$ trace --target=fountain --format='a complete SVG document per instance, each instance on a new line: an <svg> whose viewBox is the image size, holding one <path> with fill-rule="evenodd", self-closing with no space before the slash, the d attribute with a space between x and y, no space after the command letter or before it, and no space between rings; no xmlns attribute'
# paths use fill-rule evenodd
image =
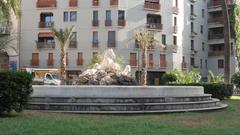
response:
<svg viewBox="0 0 240 135"><path fill-rule="evenodd" d="M120 65L116 62L114 62L114 60L116 57L116 56L112 49L109 49L104 52L103 59L100 63L96 63L92 68L85 71L80 75L79 74L79 78L75 80L73 84L76 85L136 85L136 82L133 77L130 76L131 70L131 66L129 65L126 66L124 70L121 71Z"/></svg>
<svg viewBox="0 0 240 135"><path fill-rule="evenodd" d="M115 55L112 49L105 51L103 60L81 74L75 82L76 85L68 86L60 85L62 86L33 86L34 90L33 94L31 95L31 99L26 109L53 112L78 113L91 113L110 114L151 113L174 112L201 111L221 109L227 107L227 105L222 103L217 99L212 98L210 94L205 94L203 87L197 86L125 86L128 85L136 85L135 80L130 75L131 68L128 64L122 71L118 63L114 62ZM126 85L124 86L118 86L120 85ZM110 85L112 86L105 86Z"/></svg>

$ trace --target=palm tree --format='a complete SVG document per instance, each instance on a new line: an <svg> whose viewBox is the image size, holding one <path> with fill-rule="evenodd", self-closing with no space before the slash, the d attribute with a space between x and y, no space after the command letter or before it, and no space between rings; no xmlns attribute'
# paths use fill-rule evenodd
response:
<svg viewBox="0 0 240 135"><path fill-rule="evenodd" d="M51 30L53 34L59 42L60 48L61 50L60 61L61 76L62 84L66 77L65 75L66 65L66 53L67 43L69 40L72 34L73 26L72 27L64 29L64 30L62 29L58 30L54 28L50 28L50 30Z"/></svg>
<svg viewBox="0 0 240 135"><path fill-rule="evenodd" d="M230 43L230 24L228 11L228 7L226 1L227 0L222 0L222 11L224 19L223 18L224 22L224 38L225 46L224 44L225 56L225 61L224 66L225 64L224 73L224 80L226 83L230 83L230 56L231 52Z"/></svg>
<svg viewBox="0 0 240 135"><path fill-rule="evenodd" d="M135 38L138 44L142 51L142 66L141 81L141 85L146 85L147 83L147 52L148 48L152 47L153 46L155 42L157 42L154 38L154 33L147 30L143 30L143 31L138 32L135 34Z"/></svg>
<svg viewBox="0 0 240 135"><path fill-rule="evenodd" d="M17 18L18 17L20 16L20 6L21 0L0 0L0 17L1 21L2 19L7 21L8 23L10 19L11 21L11 14L12 10L14 14Z"/></svg>

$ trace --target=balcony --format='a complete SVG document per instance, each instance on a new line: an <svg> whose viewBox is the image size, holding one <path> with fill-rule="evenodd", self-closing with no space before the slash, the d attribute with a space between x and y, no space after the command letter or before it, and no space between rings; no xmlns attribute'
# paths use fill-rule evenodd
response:
<svg viewBox="0 0 240 135"><path fill-rule="evenodd" d="M192 38L196 37L197 35L197 33L193 31L191 31L190 36Z"/></svg>
<svg viewBox="0 0 240 135"><path fill-rule="evenodd" d="M177 7L173 7L173 14L174 14L178 15L179 13L179 8Z"/></svg>
<svg viewBox="0 0 240 135"><path fill-rule="evenodd" d="M98 27L99 25L99 20L93 20L92 23L93 28L94 27Z"/></svg>
<svg viewBox="0 0 240 135"><path fill-rule="evenodd" d="M46 42L41 42L37 41L36 43L37 45L37 49L54 49L55 47L55 43L53 42L48 43Z"/></svg>
<svg viewBox="0 0 240 135"><path fill-rule="evenodd" d="M110 6L117 6L119 4L118 0L110 0Z"/></svg>
<svg viewBox="0 0 240 135"><path fill-rule="evenodd" d="M223 24L223 20L224 20L223 16L219 16L217 17L213 17L208 19L208 23L221 24Z"/></svg>
<svg viewBox="0 0 240 135"><path fill-rule="evenodd" d="M190 18L191 20L195 20L197 17L198 16L194 13L191 13Z"/></svg>
<svg viewBox="0 0 240 135"><path fill-rule="evenodd" d="M54 60L52 59L48 59L47 62L47 66L50 67L54 66Z"/></svg>
<svg viewBox="0 0 240 135"><path fill-rule="evenodd" d="M105 20L105 26L108 27L112 26L112 20Z"/></svg>
<svg viewBox="0 0 240 135"><path fill-rule="evenodd" d="M55 0L38 0L37 2L37 6L36 4L37 8L53 8L57 7L57 1Z"/></svg>
<svg viewBox="0 0 240 135"><path fill-rule="evenodd" d="M162 31L163 25L164 24L156 23L147 23L146 26L147 29L155 30Z"/></svg>
<svg viewBox="0 0 240 135"><path fill-rule="evenodd" d="M69 7L78 7L78 0L69 0Z"/></svg>
<svg viewBox="0 0 240 135"><path fill-rule="evenodd" d="M92 6L99 6L99 0L92 0Z"/></svg>
<svg viewBox="0 0 240 135"><path fill-rule="evenodd" d="M224 38L224 34L222 33L218 34L209 34L208 38L209 40L216 39L223 39Z"/></svg>
<svg viewBox="0 0 240 135"><path fill-rule="evenodd" d="M211 56L224 56L225 52L224 54L224 51L209 51L208 55Z"/></svg>
<svg viewBox="0 0 240 135"><path fill-rule="evenodd" d="M118 20L118 26L123 27L125 27L126 23L126 21L124 20Z"/></svg>
<svg viewBox="0 0 240 135"><path fill-rule="evenodd" d="M215 1L211 0L208 4L208 8L210 8L221 7L222 3L222 0L213 0ZM235 0L225 0L229 6L230 5L231 5L235 3Z"/></svg>
<svg viewBox="0 0 240 135"><path fill-rule="evenodd" d="M176 34L177 34L178 30L178 27L177 26L173 26L173 33Z"/></svg>
<svg viewBox="0 0 240 135"><path fill-rule="evenodd" d="M148 10L152 10L159 11L160 9L160 3L159 2L155 2L147 1L145 0L144 7L144 9Z"/></svg>
<svg viewBox="0 0 240 135"><path fill-rule="evenodd" d="M99 41L97 40L93 41L92 42L92 48L94 49L98 49L99 45Z"/></svg>
<svg viewBox="0 0 240 135"><path fill-rule="evenodd" d="M9 27L5 26L0 26L0 35L9 35L10 34L10 30Z"/></svg>
<svg viewBox="0 0 240 135"><path fill-rule="evenodd" d="M39 22L39 28L49 28L54 26L54 22Z"/></svg>
<svg viewBox="0 0 240 135"><path fill-rule="evenodd" d="M107 47L110 48L115 48L116 46L116 41L114 40L110 40L112 41L108 41L108 43Z"/></svg>
<svg viewBox="0 0 240 135"><path fill-rule="evenodd" d="M31 59L30 62L31 66L34 67L38 67L39 65L39 59Z"/></svg>
<svg viewBox="0 0 240 135"><path fill-rule="evenodd" d="M69 47L70 48L77 48L77 41L73 41L75 40L71 41L70 40Z"/></svg>

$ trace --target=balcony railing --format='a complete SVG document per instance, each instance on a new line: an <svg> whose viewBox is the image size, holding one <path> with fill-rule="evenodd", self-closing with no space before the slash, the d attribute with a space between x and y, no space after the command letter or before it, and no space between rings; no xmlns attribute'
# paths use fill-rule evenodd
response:
<svg viewBox="0 0 240 135"><path fill-rule="evenodd" d="M99 6L99 0L92 0L92 6Z"/></svg>
<svg viewBox="0 0 240 135"><path fill-rule="evenodd" d="M69 0L69 7L78 7L78 0Z"/></svg>
<svg viewBox="0 0 240 135"><path fill-rule="evenodd" d="M163 24L157 23L147 23L146 26L146 28L151 29L162 30L163 26Z"/></svg>
<svg viewBox="0 0 240 135"><path fill-rule="evenodd" d="M77 48L77 41L70 41L69 44L69 48Z"/></svg>
<svg viewBox="0 0 240 135"><path fill-rule="evenodd" d="M48 43L46 42L36 42L37 46L37 49L54 49L55 47L55 42Z"/></svg>
<svg viewBox="0 0 240 135"><path fill-rule="evenodd" d="M179 14L179 8L177 7L173 7L173 14Z"/></svg>
<svg viewBox="0 0 240 135"><path fill-rule="evenodd" d="M224 51L211 51L207 54L210 56L223 56L225 54Z"/></svg>
<svg viewBox="0 0 240 135"><path fill-rule="evenodd" d="M215 1L211 0L208 4L208 7L218 7L222 5L222 0L217 0L219 1L213 0ZM225 0L227 3L228 4L230 5L235 3L236 0Z"/></svg>
<svg viewBox="0 0 240 135"><path fill-rule="evenodd" d="M47 66L51 67L54 66L54 60L52 59L48 59L47 62Z"/></svg>
<svg viewBox="0 0 240 135"><path fill-rule="evenodd" d="M38 0L37 3L37 8L44 8L53 7L57 7L57 1L55 0Z"/></svg>
<svg viewBox="0 0 240 135"><path fill-rule="evenodd" d="M159 11L160 9L160 3L154 2L145 1L144 5L144 9L156 10Z"/></svg>
<svg viewBox="0 0 240 135"><path fill-rule="evenodd" d="M118 20L118 26L124 27L126 25L126 21L124 20Z"/></svg>
<svg viewBox="0 0 240 135"><path fill-rule="evenodd" d="M108 26L112 26L112 20L105 20L105 26L110 27Z"/></svg>
<svg viewBox="0 0 240 135"><path fill-rule="evenodd" d="M99 25L99 20L93 20L92 23L93 28L94 27L98 27Z"/></svg>
<svg viewBox="0 0 240 135"><path fill-rule="evenodd" d="M211 23L223 23L224 18L222 17L224 16L220 16L218 17L213 17L208 19L208 22Z"/></svg>
<svg viewBox="0 0 240 135"><path fill-rule="evenodd" d="M116 46L116 41L112 40L108 41L108 47L111 48L115 48Z"/></svg>
<svg viewBox="0 0 240 135"><path fill-rule="evenodd" d="M53 27L54 26L54 22L39 22L39 28L46 28Z"/></svg>
<svg viewBox="0 0 240 135"><path fill-rule="evenodd" d="M209 40L212 39L223 39L224 38L224 34L220 33L222 34L209 34L208 38Z"/></svg>
<svg viewBox="0 0 240 135"><path fill-rule="evenodd" d="M110 5L113 6L117 6L119 4L118 1L119 0L110 0Z"/></svg>
<svg viewBox="0 0 240 135"><path fill-rule="evenodd" d="M92 48L97 49L99 46L99 41L97 39L96 41L92 41Z"/></svg>

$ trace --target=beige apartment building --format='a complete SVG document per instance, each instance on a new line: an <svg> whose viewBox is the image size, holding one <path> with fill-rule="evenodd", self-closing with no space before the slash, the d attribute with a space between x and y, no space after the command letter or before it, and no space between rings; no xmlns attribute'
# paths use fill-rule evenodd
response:
<svg viewBox="0 0 240 135"><path fill-rule="evenodd" d="M145 28L154 31L156 38L161 46L155 46L148 49L148 84L157 85L161 83L160 80L162 74L173 69L177 69L186 70L194 68L199 69L203 77L207 77L207 71L209 66L208 53L208 2L205 0L22 0L21 36L20 57L20 67L25 68L29 67L36 68L60 68L60 49L58 43L54 41L54 37L48 28L53 26L58 29L74 26L73 37L69 43L67 51L67 72L70 77L78 74L85 70L93 57L98 53L102 53L109 48L113 49L117 56L122 56L126 65L131 65L132 69L132 76L138 76L138 73L141 69L141 51L133 39L134 33L140 31Z"/></svg>

